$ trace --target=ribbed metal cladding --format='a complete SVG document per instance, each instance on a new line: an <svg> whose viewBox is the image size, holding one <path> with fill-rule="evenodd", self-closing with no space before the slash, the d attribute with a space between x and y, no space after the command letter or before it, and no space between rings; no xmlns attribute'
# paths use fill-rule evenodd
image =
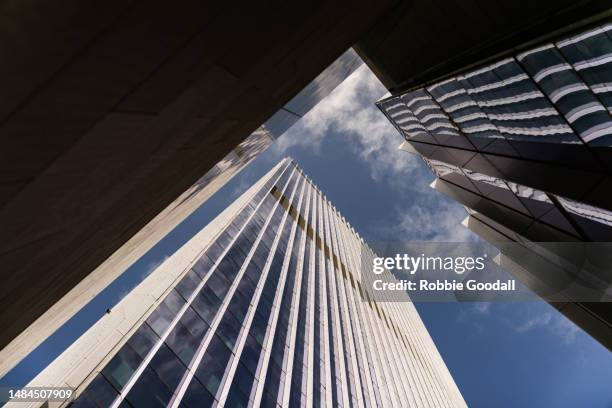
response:
<svg viewBox="0 0 612 408"><path fill-rule="evenodd" d="M569 37L550 42L474 70L468 70L438 83L379 101L378 106L416 152L420 154L443 182L438 185L455 199L533 241L609 241L612 237L612 197L609 193L612 183L612 107L612 24L606 22Z"/></svg>
<svg viewBox="0 0 612 408"><path fill-rule="evenodd" d="M285 159L268 177L262 187L197 259L151 314L140 320L137 328L107 363L100 367L80 393L73 407L107 406L144 407L262 406L267 407L331 406L458 407L464 407L465 403L413 305L408 302L372 302L361 286L359 277L362 258L375 256L346 220L290 159Z"/></svg>
<svg viewBox="0 0 612 408"><path fill-rule="evenodd" d="M434 139L443 142L454 136L465 135L480 149L500 139L517 142L506 149L505 154L525 155L520 146L520 142L538 141L549 143L582 144L610 147L612 140L612 74L610 68L612 61L612 24L606 23L574 36L541 46L477 69L468 71L432 85L396 96L379 104L401 132L410 138L425 141Z"/></svg>

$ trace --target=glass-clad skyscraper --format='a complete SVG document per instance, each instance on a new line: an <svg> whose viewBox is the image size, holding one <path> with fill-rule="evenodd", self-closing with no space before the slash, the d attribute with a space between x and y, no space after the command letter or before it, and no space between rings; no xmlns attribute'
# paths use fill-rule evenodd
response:
<svg viewBox="0 0 612 408"><path fill-rule="evenodd" d="M360 282L360 261L375 256L351 226L290 159L285 159L168 260L29 385L70 385L78 390L73 407L155 407L328 406L465 407L462 397L411 302L373 302Z"/></svg>
<svg viewBox="0 0 612 408"><path fill-rule="evenodd" d="M84 280L70 293L58 302L40 319L20 335L20 337L0 352L0 376L5 374L34 348L87 303L93 297L152 248L171 231L182 222L278 138L327 96L363 63L354 50L348 49L267 120L227 154L224 158L210 168L201 178L185 191L137 232L92 272L89 278Z"/></svg>
<svg viewBox="0 0 612 408"><path fill-rule="evenodd" d="M469 208L468 226L491 242L575 242L612 241L612 24L603 23L551 42L545 42L522 49L516 54L379 101L377 105L407 141L400 148L420 155L438 177L433 186ZM567 315L606 345L612 347L612 313L608 303L592 304L577 301L570 304L555 304ZM555 277L543 276L537 268L531 267L529 272L538 284L553 285ZM607 282L597 282L599 289Z"/></svg>

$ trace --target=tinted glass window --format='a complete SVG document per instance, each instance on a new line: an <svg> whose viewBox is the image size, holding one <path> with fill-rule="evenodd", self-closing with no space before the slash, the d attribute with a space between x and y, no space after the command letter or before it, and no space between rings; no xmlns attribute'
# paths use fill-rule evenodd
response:
<svg viewBox="0 0 612 408"><path fill-rule="evenodd" d="M132 335L128 343L136 352L140 357L144 359L148 353L159 340L159 338L146 322Z"/></svg>
<svg viewBox="0 0 612 408"><path fill-rule="evenodd" d="M191 305L196 312L203 318L203 320L209 324L211 324L214 318L221 303L220 299L216 296L211 288L206 285L199 294L195 298Z"/></svg>
<svg viewBox="0 0 612 408"><path fill-rule="evenodd" d="M128 401L134 408L147 407L166 407L172 395L172 393L153 371L152 369L147 367L137 381L126 397Z"/></svg>
<svg viewBox="0 0 612 408"><path fill-rule="evenodd" d="M139 365L142 359L127 343L113 358L102 371L103 374L117 390L122 390L125 385Z"/></svg>
<svg viewBox="0 0 612 408"><path fill-rule="evenodd" d="M98 406L103 407L110 406L118 395L117 390L109 383L105 377L100 374L98 374L92 382L88 386L82 397L79 397L73 406L78 407L83 407Z"/></svg>

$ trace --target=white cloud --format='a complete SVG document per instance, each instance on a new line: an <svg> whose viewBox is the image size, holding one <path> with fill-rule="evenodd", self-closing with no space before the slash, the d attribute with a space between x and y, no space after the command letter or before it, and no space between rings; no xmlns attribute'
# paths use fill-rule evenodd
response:
<svg viewBox="0 0 612 408"><path fill-rule="evenodd" d="M490 302L476 302L472 305L472 309L475 313L482 314L487 314L490 312L491 304Z"/></svg>
<svg viewBox="0 0 612 408"><path fill-rule="evenodd" d="M460 308L455 320L458 323L469 325L473 328L477 329L483 318L488 318L499 319L513 331L518 335L530 333L540 330L545 331L559 338L564 344L569 345L576 341L581 331L577 326L560 313L544 302L516 303L496 303L493 311L493 302L474 302L469 305ZM508 312L512 312L514 318L510 318ZM520 316L514 315L515 312L518 312ZM501 310L506 311L500 314Z"/></svg>
<svg viewBox="0 0 612 408"><path fill-rule="evenodd" d="M560 337L565 344L571 344L576 340L576 336L580 333L580 329L559 312L551 311L541 312L538 307L536 310L530 312L528 317L519 324L514 327L515 332L520 333L525 333L540 329L547 330L556 336Z"/></svg>
<svg viewBox="0 0 612 408"><path fill-rule="evenodd" d="M343 135L350 146L370 169L370 175L374 180L379 181L386 177L396 183L417 169L419 158L397 149L403 139L375 105L375 101L388 92L365 64L351 75L330 94L273 144L272 148L277 157L283 157L291 146L300 146L318 151L324 137L332 132Z"/></svg>
<svg viewBox="0 0 612 408"><path fill-rule="evenodd" d="M436 191L431 195L419 197L414 204L407 208L401 207L396 207L396 213L394 229L394 236L400 238L404 235L407 239L414 240L444 242L468 242L476 239L475 235L461 224L462 220L467 216L465 209L459 205L444 198Z"/></svg>
<svg viewBox="0 0 612 408"><path fill-rule="evenodd" d="M480 333L483 333L482 327L479 323L479 319L489 315L491 310L492 302L473 302L467 307L463 307L459 308L459 312L456 317L456 322L461 323L470 323L473 325L481 327Z"/></svg>
<svg viewBox="0 0 612 408"><path fill-rule="evenodd" d="M253 185L253 182L245 178L244 178L235 186L230 194L231 199L235 199L245 192L249 187Z"/></svg>
<svg viewBox="0 0 612 408"><path fill-rule="evenodd" d="M372 232L385 238L407 240L429 240L455 242L473 240L473 234L460 224L466 215L462 207L431 190L426 184L435 177L418 156L397 149L403 140L397 131L375 105L375 101L388 94L387 90L365 64L358 69L271 146L274 161L287 155L289 149L297 147L318 152L325 137L333 133L342 137L369 171L370 177L377 182L385 183L402 197L382 225L371 225ZM410 203L410 207L403 207L401 203Z"/></svg>
<svg viewBox="0 0 612 408"><path fill-rule="evenodd" d="M530 331L538 327L547 326L551 322L552 318L552 314L548 312L547 313L543 313L529 318L523 321L522 323L515 327L515 331L521 333Z"/></svg>

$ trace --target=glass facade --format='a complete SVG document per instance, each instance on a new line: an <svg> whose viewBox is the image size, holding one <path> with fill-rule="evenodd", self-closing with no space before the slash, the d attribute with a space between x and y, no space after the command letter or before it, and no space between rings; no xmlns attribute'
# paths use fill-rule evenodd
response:
<svg viewBox="0 0 612 408"><path fill-rule="evenodd" d="M515 141L573 144L585 143L590 145L610 147L612 143L612 121L610 114L612 71L612 25L608 24L569 38L537 48L405 94L393 97L379 104L408 140L434 140L443 144L449 137L461 134L479 148L484 149L499 138L509 143L505 146L509 154L523 155L521 144L511 143Z"/></svg>
<svg viewBox="0 0 612 408"><path fill-rule="evenodd" d="M612 242L612 112L610 108L612 76L612 24L601 24L577 34L538 46L474 69L467 69L444 80L391 96L376 103L406 141L403 149L420 155L438 178L431 186L465 206L469 214L463 224L499 249L511 262L508 270L538 294L544 288L557 288L560 281L568 275L580 282L590 282L595 299L602 298L612 283L609 276L594 274L586 267L569 272L561 267L555 273L512 250L513 246L528 248L528 253L546 253L547 265L565 265L578 252L567 251L563 245L588 248L595 254L600 242ZM608 348L612 348L612 315L606 303L580 302L572 295L552 304Z"/></svg>
<svg viewBox="0 0 612 408"><path fill-rule="evenodd" d="M123 407L288 406L404 406L457 407L466 405L411 303L372 302L359 282L359 269L363 254L375 256L344 218L291 160L286 159L267 175L267 179L210 243L201 251L148 315L142 317L120 344L112 358L92 372L82 384L73 407Z"/></svg>
<svg viewBox="0 0 612 408"><path fill-rule="evenodd" d="M441 180L438 186L466 206L533 241L612 241L612 164L612 118L610 109L612 76L612 24L604 24L566 38L537 47L418 89L393 96L378 102L378 106L402 135L423 158Z"/></svg>

